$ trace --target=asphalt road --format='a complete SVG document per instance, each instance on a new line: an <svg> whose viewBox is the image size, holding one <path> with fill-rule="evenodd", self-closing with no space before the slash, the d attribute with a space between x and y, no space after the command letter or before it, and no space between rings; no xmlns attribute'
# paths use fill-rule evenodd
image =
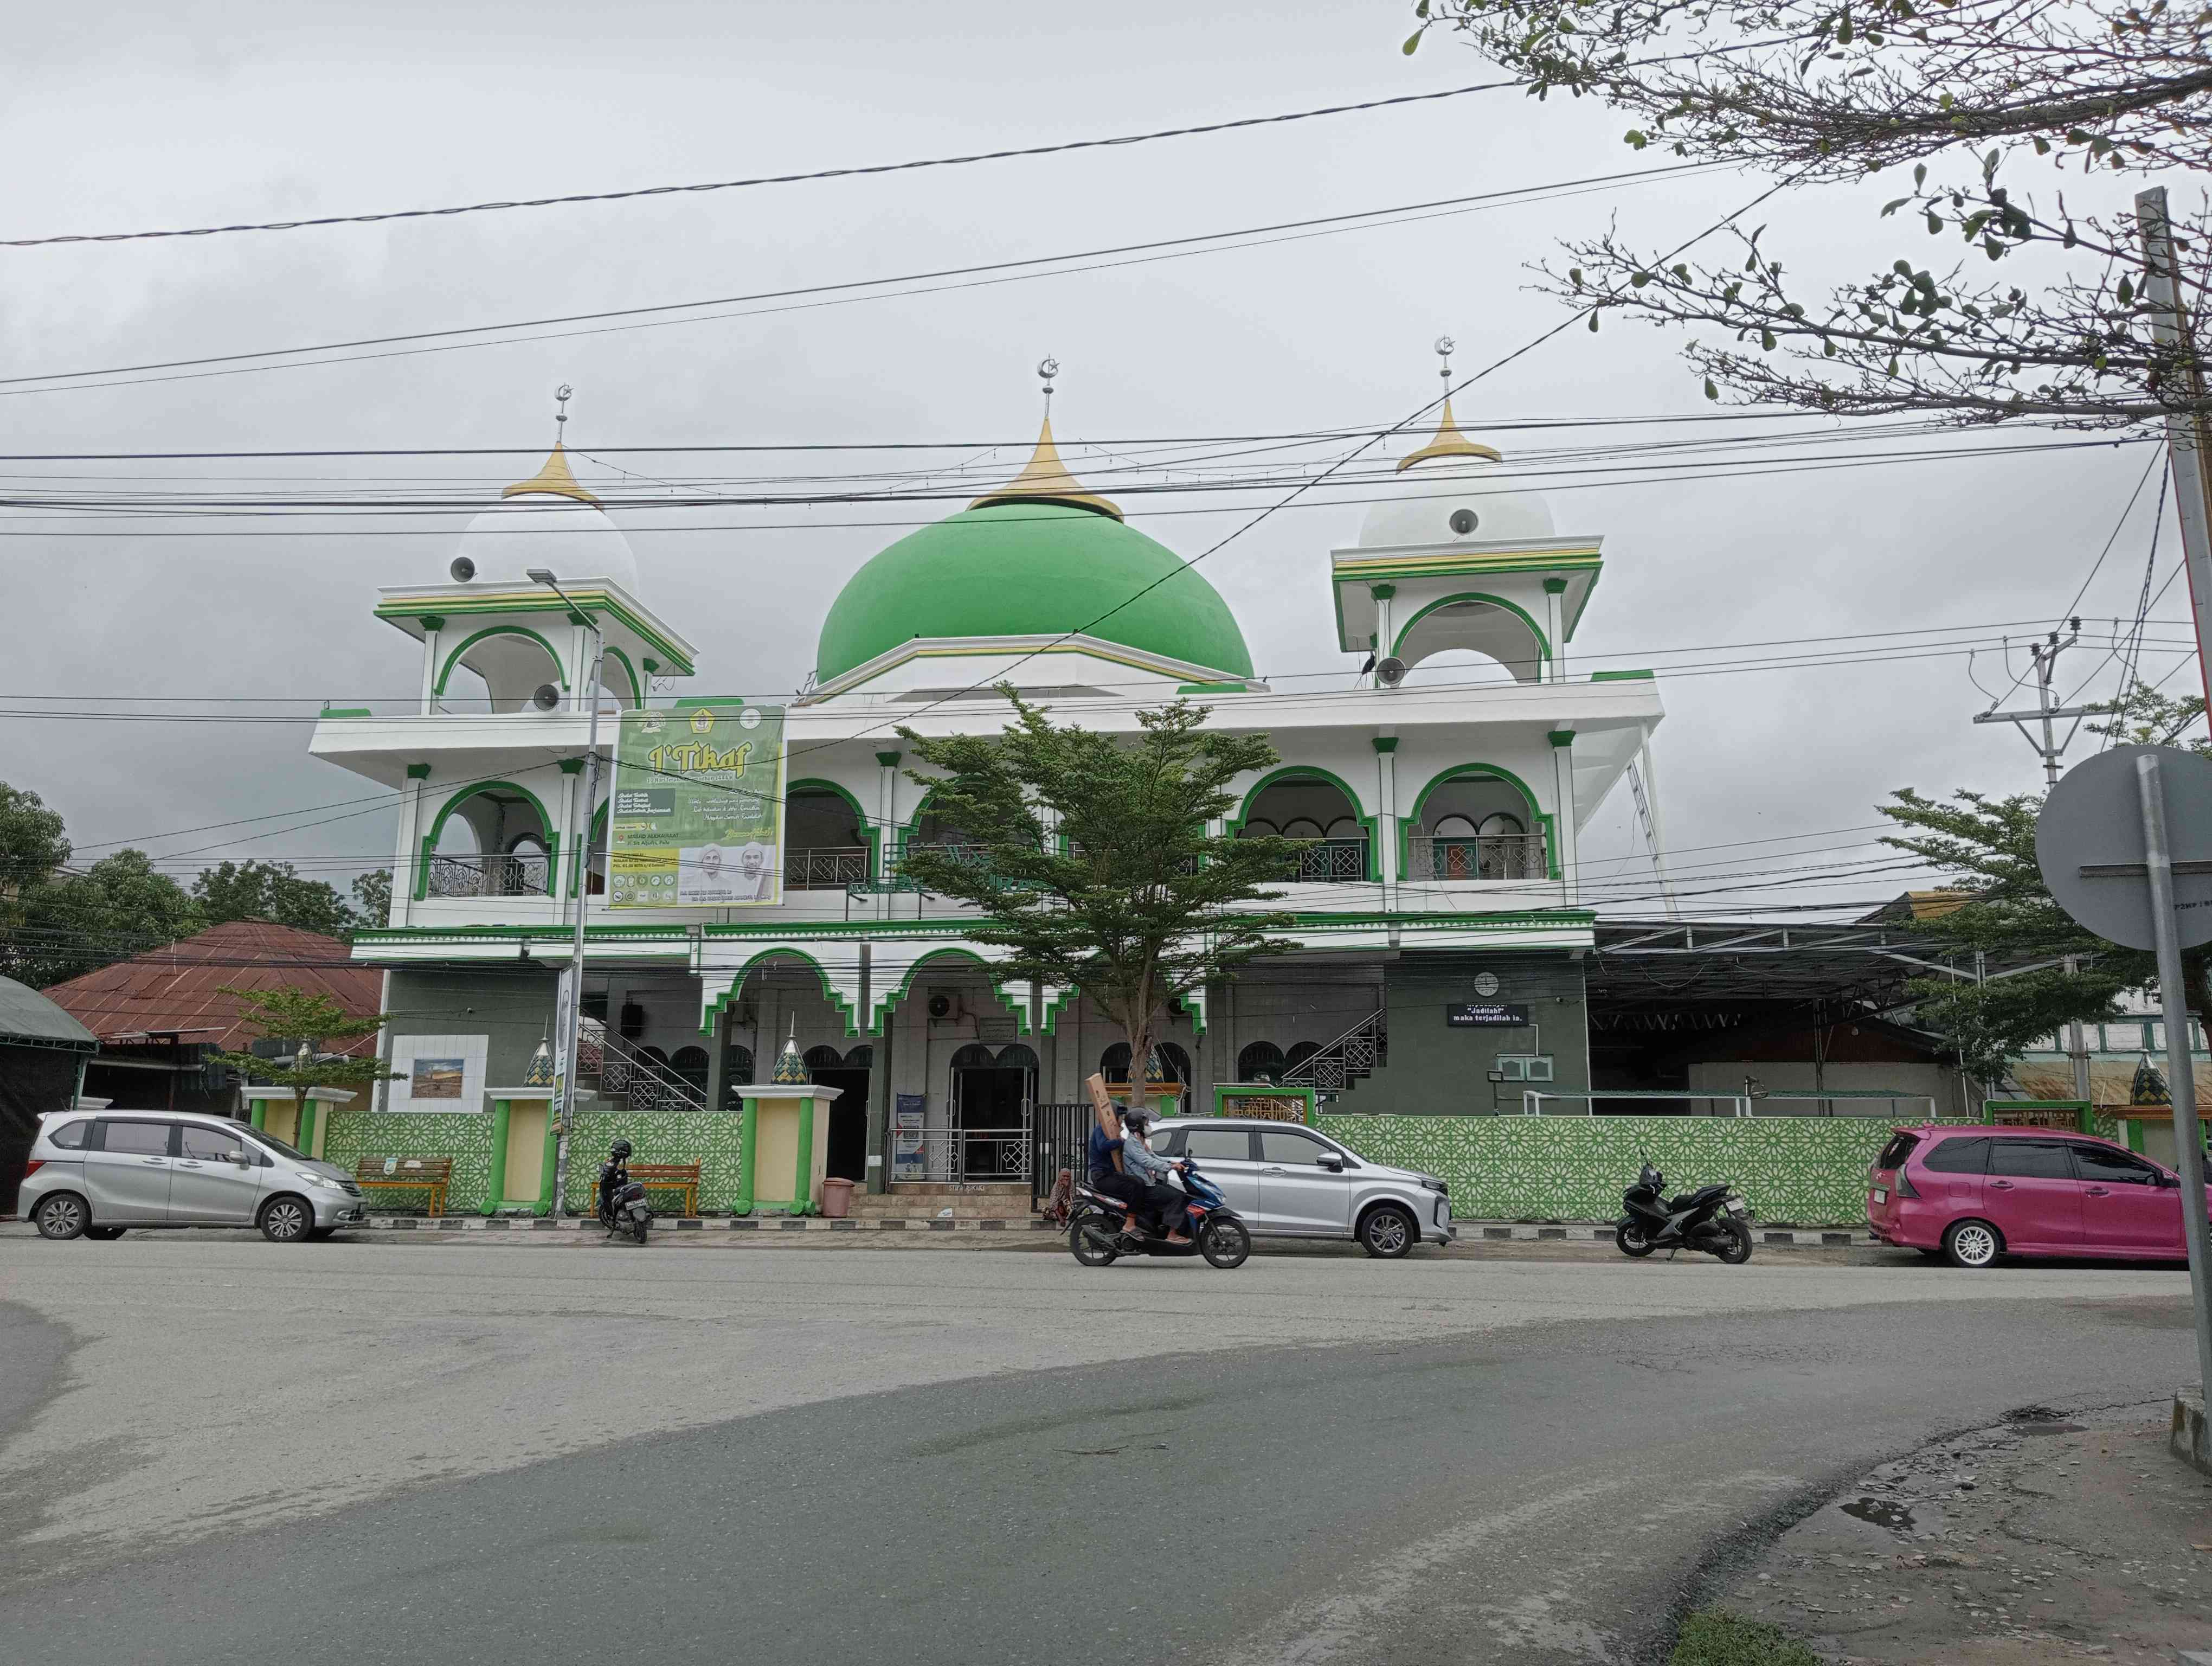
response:
<svg viewBox="0 0 2212 1666"><path fill-rule="evenodd" d="M1616 1662L1639 1659L1699 1563L1752 1521L1925 1438L2031 1401L2062 1406L2142 1398L2189 1369L2185 1276L2165 1272L1662 1264L1258 1260L1229 1275L1187 1262L1085 1271L1034 1255L605 1253L594 1256L147 1240L106 1246L0 1243L0 1280L33 1335L65 1329L72 1351L47 1388L15 1391L16 1349L0 1355L0 1402L39 1401L0 1450L11 1495L0 1619L9 1656L45 1661L288 1662L334 1647L356 1662L605 1654L703 1663L763 1648L916 1663L1057 1661L1085 1646L1130 1662Z"/></svg>

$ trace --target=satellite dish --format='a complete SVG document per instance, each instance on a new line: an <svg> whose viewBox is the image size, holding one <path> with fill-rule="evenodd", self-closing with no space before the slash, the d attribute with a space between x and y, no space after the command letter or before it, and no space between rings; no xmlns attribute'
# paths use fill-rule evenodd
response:
<svg viewBox="0 0 2212 1666"><path fill-rule="evenodd" d="M553 711L560 703L561 696L558 689L550 683L538 685L532 696L532 703L542 711Z"/></svg>
<svg viewBox="0 0 2212 1666"><path fill-rule="evenodd" d="M1407 667L1402 659L1394 655L1382 658L1375 666L1375 675L1378 684L1384 687L1395 687L1401 684L1407 672Z"/></svg>
<svg viewBox="0 0 2212 1666"><path fill-rule="evenodd" d="M453 581L458 583L467 583L473 580L477 571L475 562L467 556L458 556L450 562L449 572Z"/></svg>

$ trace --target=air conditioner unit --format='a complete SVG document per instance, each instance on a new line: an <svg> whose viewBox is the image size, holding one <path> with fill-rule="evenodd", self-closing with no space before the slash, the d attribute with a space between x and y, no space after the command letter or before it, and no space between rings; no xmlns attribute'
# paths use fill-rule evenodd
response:
<svg viewBox="0 0 2212 1666"><path fill-rule="evenodd" d="M927 1008L930 1018L938 1021L963 1021L969 1015L962 994L957 990L933 988L928 992Z"/></svg>

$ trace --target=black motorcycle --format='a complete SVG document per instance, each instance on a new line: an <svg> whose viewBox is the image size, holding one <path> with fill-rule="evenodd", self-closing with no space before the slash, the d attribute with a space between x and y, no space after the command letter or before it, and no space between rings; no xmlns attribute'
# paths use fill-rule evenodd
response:
<svg viewBox="0 0 2212 1666"><path fill-rule="evenodd" d="M1227 1270L1242 1265L1250 1253L1250 1231L1227 1203L1223 1194L1202 1177L1194 1159L1178 1159L1187 1200L1183 1225L1190 1242L1175 1244L1139 1215L1136 1230L1124 1231L1119 1223L1128 1213L1125 1204L1093 1191L1087 1184L1076 1183L1070 1219L1069 1245L1076 1261L1086 1267L1107 1267L1126 1254L1172 1257L1201 1256L1213 1267Z"/></svg>
<svg viewBox="0 0 2212 1666"><path fill-rule="evenodd" d="M611 1161L602 1165L598 1192L598 1219L610 1236L633 1235L640 1245L647 1243L652 1218L642 1183L629 1179L625 1164Z"/></svg>
<svg viewBox="0 0 2212 1666"><path fill-rule="evenodd" d="M1662 1249L1675 1252L1686 1248L1712 1255L1727 1265L1741 1265L1752 1256L1753 1243L1747 1202L1726 1183L1711 1185L1666 1200L1664 1175L1646 1158L1636 1183L1623 1195L1627 1213L1616 1223L1616 1245L1625 1255L1640 1259Z"/></svg>

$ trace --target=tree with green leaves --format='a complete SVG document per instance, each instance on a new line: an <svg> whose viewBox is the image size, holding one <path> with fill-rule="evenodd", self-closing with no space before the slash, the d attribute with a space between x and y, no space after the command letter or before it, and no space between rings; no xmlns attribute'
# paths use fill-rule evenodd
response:
<svg viewBox="0 0 2212 1666"><path fill-rule="evenodd" d="M1209 832L1239 801L1230 783L1271 767L1278 757L1266 737L1206 731L1209 709L1183 702L1136 714L1139 733L1124 738L1057 724L1003 684L1016 721L1000 735L926 738L906 727L898 731L926 769L910 769L940 824L958 829L957 842L908 848L901 875L926 891L970 904L981 917L963 928L968 938L1010 951L997 975L1084 992L1120 1026L1130 1048L1132 1104L1145 1104L1146 1063L1170 1001L1286 946L1279 936L1291 917L1259 907L1280 897L1265 886L1288 876L1295 856L1287 840L1229 838Z"/></svg>
<svg viewBox="0 0 2212 1666"><path fill-rule="evenodd" d="M1540 266L1540 286L1576 310L1708 331L1685 355L1712 398L1843 414L1918 413L1962 423L2039 416L2075 427L2148 429L2173 414L2209 409L2199 343L2156 339L2145 279L2151 274L2129 192L2160 171L2200 181L2212 167L2212 8L2103 0L2038 7L1891 0L1418 0L1411 52L1428 33L1444 32L1525 81L1531 94L1596 98L1630 117L1625 142L1696 161L1736 162L1801 191L1911 167L1882 214L1925 236L1869 250L1866 275L1822 293L1805 291L1759 230L1738 229L1731 259L1675 259L1608 233L1568 242L1561 262ZM2212 240L2203 199L2172 214L2180 299L2202 318ZM1949 239L1957 262L1927 261L1923 238Z"/></svg>
<svg viewBox="0 0 2212 1666"><path fill-rule="evenodd" d="M350 885L356 929L386 927L390 922L393 876L392 869L383 868L357 875Z"/></svg>
<svg viewBox="0 0 2212 1666"><path fill-rule="evenodd" d="M263 921L347 940L357 924L356 915L338 891L326 882L301 879L292 863L248 860L242 861L226 860L202 871L192 887L192 897L209 926L244 920Z"/></svg>
<svg viewBox="0 0 2212 1666"><path fill-rule="evenodd" d="M100 860L81 873L59 876L24 893L17 903L18 925L6 941L12 976L41 988L180 939L205 928L206 922L190 897L174 880L155 870L145 853L124 848Z"/></svg>
<svg viewBox="0 0 2212 1666"><path fill-rule="evenodd" d="M0 904L47 882L70 859L71 849L62 814L46 807L37 793L21 790L0 781Z"/></svg>
<svg viewBox="0 0 2212 1666"><path fill-rule="evenodd" d="M219 1053L218 1061L256 1082L289 1088L298 1096L314 1087L359 1090L398 1076L377 1058L342 1056L337 1045L376 1033L387 1021L387 1015L355 1016L326 994L289 986L259 990L222 986L220 992L241 1000L240 1020L260 1039L283 1043L287 1050L274 1059L251 1051ZM311 1061L302 1067L296 1054L302 1045L308 1049Z"/></svg>

